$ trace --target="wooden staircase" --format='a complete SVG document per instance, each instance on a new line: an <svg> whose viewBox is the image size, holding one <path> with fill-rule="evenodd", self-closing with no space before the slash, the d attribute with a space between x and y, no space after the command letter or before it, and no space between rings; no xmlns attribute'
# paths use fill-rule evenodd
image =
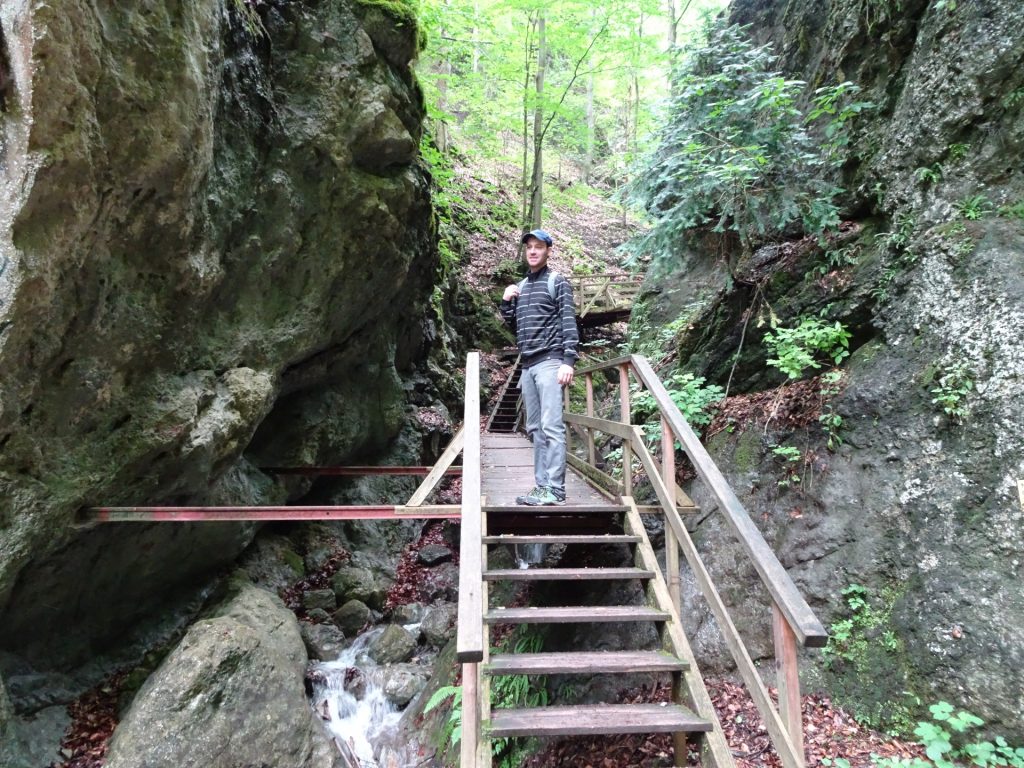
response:
<svg viewBox="0 0 1024 768"><path fill-rule="evenodd" d="M654 622L658 630L659 645L657 649L547 653L500 653L487 657L480 669L484 680L482 701L488 701L489 679L499 675L595 674L630 675L641 673L662 673L671 678L672 703L610 704L550 706L521 709L491 709L481 726L481 740L518 736L540 737L640 733L672 733L679 758L678 765L685 764L688 741L705 741L705 734L714 734L715 748L728 750L701 678L694 671L693 657L638 511L628 496L617 505L605 505L596 513L593 505L577 504L545 509L545 516L576 519L600 513L614 520L623 533L599 535L576 534L568 530L565 534L483 536L483 581L636 581L644 586L644 599L641 605L566 605L550 607L509 608L484 606L484 625L519 624ZM634 563L632 567L551 567L508 570L489 569L487 559L495 546L535 543L594 548L616 543L631 547ZM514 513L507 507L484 507L484 524L497 517Z"/></svg>
<svg viewBox="0 0 1024 768"><path fill-rule="evenodd" d="M461 768L484 768L492 765L491 740L522 736L543 737L638 733L672 733L675 765L685 765L689 751L698 751L702 765L731 768L734 760L680 621L680 551L715 619L785 768L804 768L796 647L821 647L828 637L643 357L633 356L580 371L587 383L587 413L565 415L566 426L579 432L581 456L573 456L566 482L567 505L531 508L515 505L514 496L532 487L532 446L521 434L464 431L459 615L457 653L463 678ZM675 483L673 440L679 440L702 482L709 486L713 500L746 551L772 601L772 629L775 643L779 704L774 704L680 516L697 508ZM630 675L640 673L662 675L671 682L670 702L630 704L616 702L507 709L491 707L491 682L500 675ZM657 636L657 644L612 651L589 650L535 653L491 652L490 633L494 625L610 624L648 623L647 631L629 633L636 638ZM624 582L643 597L632 604L603 605L579 604L521 607L491 605L490 587L501 582ZM490 567L496 547L530 544L599 548L614 544L627 547L634 562L584 568L549 564L525 569ZM632 373L651 392L661 412L663 437L660 465L650 452L640 429L630 422L629 377ZM621 411L618 422L593 415L593 373L607 367L619 369ZM604 432L622 440L624 468L619 481L595 465L594 432ZM465 424L479 424L479 372L477 356L467 359ZM636 459L643 468L659 502L655 507L637 507L630 488ZM665 524L665 575L643 525L642 514L661 514Z"/></svg>

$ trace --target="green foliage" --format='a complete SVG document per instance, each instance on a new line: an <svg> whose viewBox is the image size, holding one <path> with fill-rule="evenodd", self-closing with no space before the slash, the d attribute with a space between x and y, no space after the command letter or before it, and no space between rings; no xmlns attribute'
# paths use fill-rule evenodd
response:
<svg viewBox="0 0 1024 768"><path fill-rule="evenodd" d="M839 248L826 250L824 254L824 262L818 265L807 274L808 277L826 275L834 271L856 266L859 262L859 251L856 245L850 244Z"/></svg>
<svg viewBox="0 0 1024 768"><path fill-rule="evenodd" d="M782 462L784 474L782 478L777 483L780 488L784 488L801 483L801 477L797 470L803 459L803 453L798 449L791 446L776 445L771 448L772 454Z"/></svg>
<svg viewBox="0 0 1024 768"><path fill-rule="evenodd" d="M423 709L424 713L429 713L446 701L451 701L449 715L442 725L441 731L438 735L438 747L444 749L450 744L454 746L461 741L462 727L462 686L441 686L430 698Z"/></svg>
<svg viewBox="0 0 1024 768"><path fill-rule="evenodd" d="M916 169L914 173L914 177L918 182L929 184L936 183L942 179L943 171L941 164L936 163L929 167L921 167Z"/></svg>
<svg viewBox="0 0 1024 768"><path fill-rule="evenodd" d="M955 162L965 158L969 150L969 145L966 143L954 143L948 146L948 155L950 159Z"/></svg>
<svg viewBox="0 0 1024 768"><path fill-rule="evenodd" d="M889 231L876 235L876 242L885 250L905 251L911 241L916 224L916 219L910 214L899 212L892 219L893 228Z"/></svg>
<svg viewBox="0 0 1024 768"><path fill-rule="evenodd" d="M973 741L970 732L984 724L984 720L965 710L958 710L946 701L929 706L932 720L919 722L913 732L925 750L928 760L917 758L882 758L872 755L872 762L879 768L953 768L964 765L970 765L982 767L1007 766L1011 768L1024 768L1024 747L1012 747L1002 736L998 736L992 741Z"/></svg>
<svg viewBox="0 0 1024 768"><path fill-rule="evenodd" d="M968 412L967 397L974 387L971 371L964 363L958 363L949 367L938 379L938 386L930 390L935 397L931 400L932 404L940 407L943 412L958 423L962 423Z"/></svg>
<svg viewBox="0 0 1024 768"><path fill-rule="evenodd" d="M829 629L829 639L823 654L826 664L833 669L841 664L853 664L858 671L865 671L869 647L873 644L890 653L899 651L900 641L892 631L878 632L878 628L888 622L896 596L892 593L883 594L879 605L874 605L865 586L854 583L840 591L845 605L845 616L832 624Z"/></svg>
<svg viewBox="0 0 1024 768"><path fill-rule="evenodd" d="M491 683L491 704L493 709L542 707L548 705L548 696L546 688L546 676L507 675L493 676ZM526 749L521 740L510 737L492 740L492 746L497 768L518 768L526 755ZM512 636L511 647L513 653L536 653L543 650L543 637L528 628L521 627L516 634ZM494 654L503 649L491 649Z"/></svg>
<svg viewBox="0 0 1024 768"><path fill-rule="evenodd" d="M668 255L684 230L710 225L717 231L734 230L748 249L756 239L779 236L791 223L800 222L806 232L820 235L838 224L838 213L833 201L839 190L830 180L842 157L840 150L848 140L848 120L870 105L852 100L858 88L849 82L816 91L808 115L803 108L804 82L787 79L774 69L776 59L768 46L754 46L743 27L716 25L709 30L708 44L694 52L675 73L675 86L660 133L660 147L642 162L635 179L624 190L624 200L645 209L653 219L653 228L626 246L630 262L643 253ZM814 139L808 123L824 121L824 139Z"/></svg>
<svg viewBox="0 0 1024 768"><path fill-rule="evenodd" d="M802 317L795 328L777 328L764 336L764 342L775 357L767 360L768 364L779 369L791 379L799 379L807 368L821 369L823 359L837 365L849 355L849 340L851 336L845 325L837 321L831 324L818 318L810 317Z"/></svg>
<svg viewBox="0 0 1024 768"><path fill-rule="evenodd" d="M718 385L707 385L704 378L676 371L664 383L669 396L691 427L699 428L710 424L712 418L711 407L722 399L725 391ZM631 399L634 418L643 425L645 439L653 446L661 441L661 425L660 420L642 424L659 412L654 399L647 390L639 391L634 389Z"/></svg>
<svg viewBox="0 0 1024 768"><path fill-rule="evenodd" d="M992 203L983 195L978 194L964 199L958 204L957 209L959 213L964 219L971 220L979 220L992 213L993 209Z"/></svg>
<svg viewBox="0 0 1024 768"><path fill-rule="evenodd" d="M1015 218L1024 220L1024 198L1013 203L1009 203L1000 207L998 211L999 215L1008 218Z"/></svg>
<svg viewBox="0 0 1024 768"><path fill-rule="evenodd" d="M842 371L832 370L822 375L822 383L821 394L823 401L823 411L818 419L827 439L827 448L831 451L842 444L841 431L844 424L843 417L835 411L830 399L839 393L840 389L839 384L843 376Z"/></svg>
<svg viewBox="0 0 1024 768"><path fill-rule="evenodd" d="M1009 109L1024 104L1024 87L1015 90L1009 93L1004 96L1001 103L1004 108Z"/></svg>
<svg viewBox="0 0 1024 768"><path fill-rule="evenodd" d="M263 0L232 0L232 7L246 31L251 37L256 38L266 35L266 30L261 18L257 10L258 6L263 4Z"/></svg>

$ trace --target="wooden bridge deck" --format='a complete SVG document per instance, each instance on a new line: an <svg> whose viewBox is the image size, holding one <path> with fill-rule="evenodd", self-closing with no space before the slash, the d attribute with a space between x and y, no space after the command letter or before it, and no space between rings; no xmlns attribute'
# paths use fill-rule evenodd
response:
<svg viewBox="0 0 1024 768"><path fill-rule="evenodd" d="M533 447L526 436L516 433L483 433L481 437L482 495L486 497L488 506L514 506L516 496L526 494L534 487L533 458ZM566 477L567 504L575 508L583 506L607 506L608 500L570 469Z"/></svg>

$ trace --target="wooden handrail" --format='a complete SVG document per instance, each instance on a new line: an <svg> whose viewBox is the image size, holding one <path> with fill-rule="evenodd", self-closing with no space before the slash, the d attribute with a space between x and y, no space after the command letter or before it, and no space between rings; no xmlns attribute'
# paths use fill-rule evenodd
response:
<svg viewBox="0 0 1024 768"><path fill-rule="evenodd" d="M670 397L664 386L645 357L634 354L631 359L634 370L655 401L690 460L697 474L711 490L725 519L750 558L762 581L794 632L800 644L806 647L824 647L828 638L827 633L757 528L722 474Z"/></svg>
<svg viewBox="0 0 1024 768"><path fill-rule="evenodd" d="M473 352L467 355L463 431L463 476L461 526L457 647L457 658L460 663L477 663L483 660L483 625L481 537L481 483L479 353Z"/></svg>

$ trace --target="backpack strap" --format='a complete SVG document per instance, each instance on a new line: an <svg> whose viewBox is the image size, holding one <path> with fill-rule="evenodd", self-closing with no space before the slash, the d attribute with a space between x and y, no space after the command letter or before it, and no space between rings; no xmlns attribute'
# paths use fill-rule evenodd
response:
<svg viewBox="0 0 1024 768"><path fill-rule="evenodd" d="M549 274L547 280L547 290L550 298L555 302L556 294L555 282L559 274L549 269ZM520 293L524 291L528 281L528 278L523 278L518 285Z"/></svg>

